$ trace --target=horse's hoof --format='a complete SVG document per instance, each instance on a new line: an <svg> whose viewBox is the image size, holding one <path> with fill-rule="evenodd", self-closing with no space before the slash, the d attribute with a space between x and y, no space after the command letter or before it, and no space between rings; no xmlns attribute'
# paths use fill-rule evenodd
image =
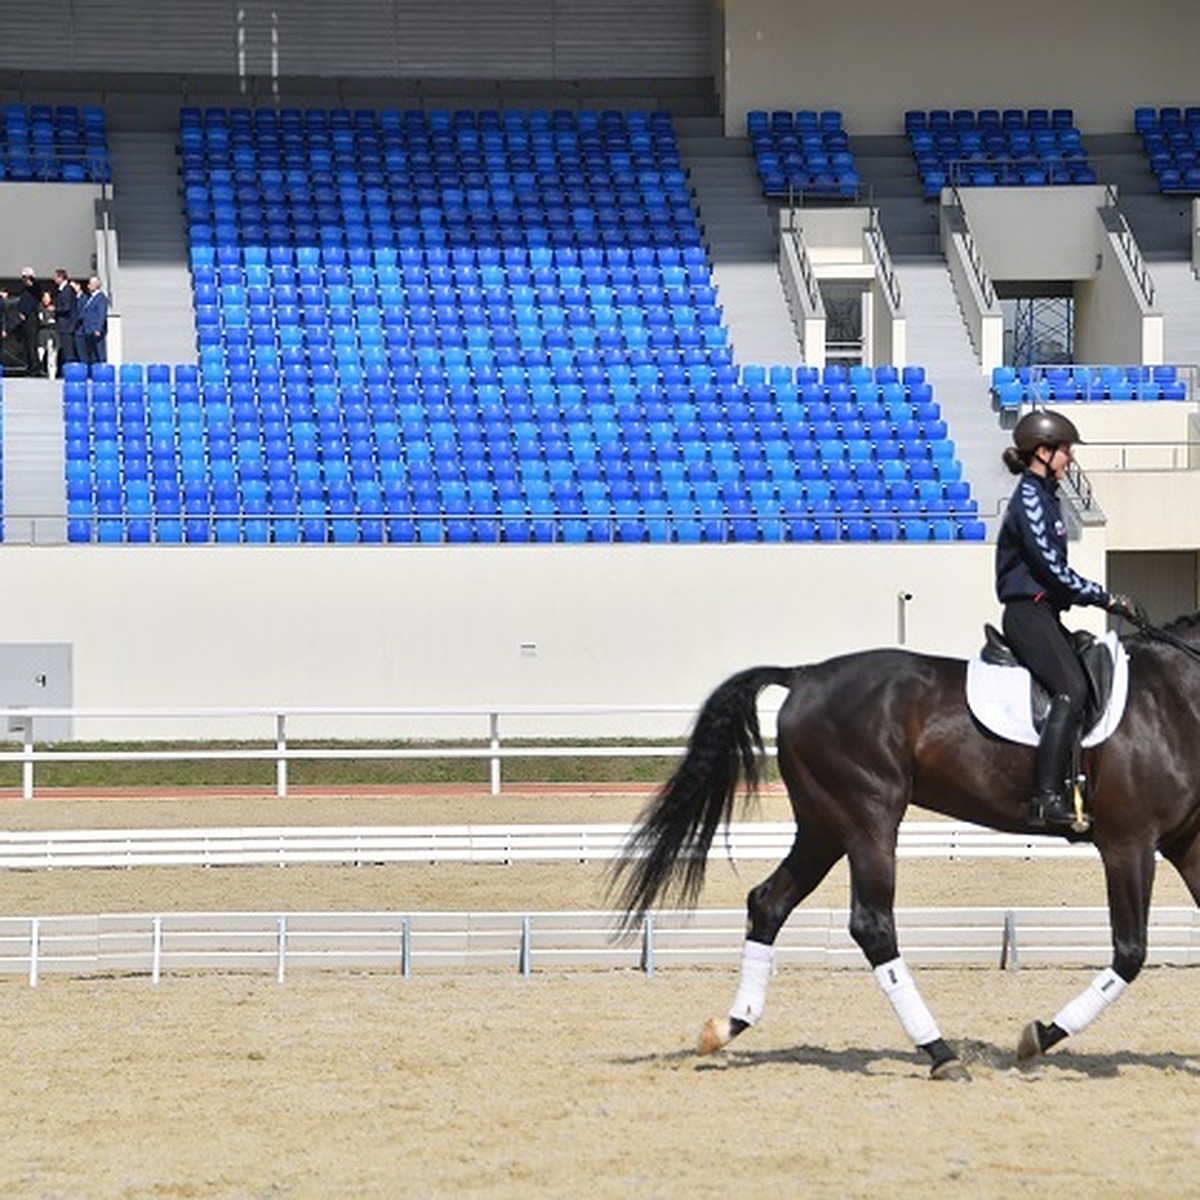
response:
<svg viewBox="0 0 1200 1200"><path fill-rule="evenodd" d="M1043 1051L1037 1021L1029 1023L1022 1031L1017 1046L1017 1060L1022 1063L1040 1055Z"/></svg>
<svg viewBox="0 0 1200 1200"><path fill-rule="evenodd" d="M957 1057L932 1066L930 1075L931 1079L939 1081L962 1082L970 1082L972 1077L963 1063Z"/></svg>
<svg viewBox="0 0 1200 1200"><path fill-rule="evenodd" d="M710 1018L705 1024L700 1035L697 1048L699 1054L703 1056L709 1055L723 1048L733 1037L728 1018Z"/></svg>

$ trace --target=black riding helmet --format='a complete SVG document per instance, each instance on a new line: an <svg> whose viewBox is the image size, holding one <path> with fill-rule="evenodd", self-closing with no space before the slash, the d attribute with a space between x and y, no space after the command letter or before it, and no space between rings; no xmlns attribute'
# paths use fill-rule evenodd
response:
<svg viewBox="0 0 1200 1200"><path fill-rule="evenodd" d="M1070 419L1052 410L1040 409L1031 411L1019 420L1013 430L1013 442L1017 450L1023 455L1031 454L1041 445L1055 446L1067 444L1079 444L1082 440L1076 427Z"/></svg>

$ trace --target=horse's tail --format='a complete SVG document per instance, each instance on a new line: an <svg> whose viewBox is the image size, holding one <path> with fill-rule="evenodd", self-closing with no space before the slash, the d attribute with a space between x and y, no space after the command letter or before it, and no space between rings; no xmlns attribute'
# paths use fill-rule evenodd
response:
<svg viewBox="0 0 1200 1200"><path fill-rule="evenodd" d="M736 674L717 687L699 710L683 760L640 818L611 873L609 889L617 894L624 915L620 927L628 933L663 894L674 894L685 907L693 906L703 885L708 853L717 828L731 821L740 780L744 780L747 795L753 795L760 783L763 747L757 711L757 695L768 685L791 687L795 668L760 666Z"/></svg>

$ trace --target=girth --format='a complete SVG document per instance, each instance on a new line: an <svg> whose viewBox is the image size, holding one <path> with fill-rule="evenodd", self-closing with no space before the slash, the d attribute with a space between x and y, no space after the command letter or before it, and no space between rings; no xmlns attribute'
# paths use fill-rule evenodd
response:
<svg viewBox="0 0 1200 1200"><path fill-rule="evenodd" d="M1103 714L1111 696L1114 674L1112 657L1106 646L1088 631L1080 630L1070 634L1072 647L1081 665L1088 683L1088 698L1079 728L1088 730ZM986 663L1006 667L1024 667L1002 633L990 623L984 625L985 641L979 657ZM1050 692L1030 673L1032 718L1035 729L1041 730L1052 697Z"/></svg>

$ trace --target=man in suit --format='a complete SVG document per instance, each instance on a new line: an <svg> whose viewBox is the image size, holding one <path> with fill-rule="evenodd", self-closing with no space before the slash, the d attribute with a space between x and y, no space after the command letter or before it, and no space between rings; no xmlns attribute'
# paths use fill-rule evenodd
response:
<svg viewBox="0 0 1200 1200"><path fill-rule="evenodd" d="M75 291L71 285L67 271L60 267L54 271L54 302L55 324L58 346L58 363L56 373L58 377L62 377L64 364L75 360L77 317L77 303Z"/></svg>
<svg viewBox="0 0 1200 1200"><path fill-rule="evenodd" d="M79 339L83 349L82 360L89 365L107 361L107 332L108 298L102 289L101 280L94 275L89 279L78 320Z"/></svg>
<svg viewBox="0 0 1200 1200"><path fill-rule="evenodd" d="M33 376L41 373L39 362L38 347L39 322L38 317L41 293L33 267L24 267L22 273L22 290L18 298L17 310L18 318L17 332L23 345L26 370L26 375Z"/></svg>

